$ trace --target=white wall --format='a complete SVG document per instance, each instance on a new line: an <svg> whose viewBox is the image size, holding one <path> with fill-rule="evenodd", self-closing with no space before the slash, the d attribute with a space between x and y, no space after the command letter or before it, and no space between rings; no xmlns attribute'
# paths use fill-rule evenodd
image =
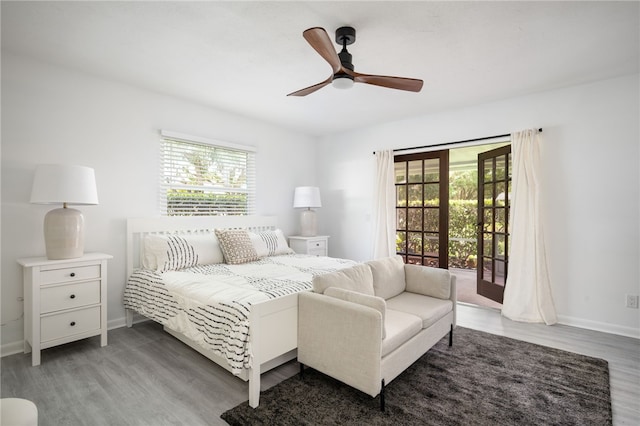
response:
<svg viewBox="0 0 640 426"><path fill-rule="evenodd" d="M319 211L319 232L330 236L330 255L366 261L372 254L372 188L375 150L424 145L505 133L532 127L543 127L543 157L546 167L546 222L552 284L557 309L562 323L640 337L640 311L624 308L624 294L640 294L640 224L639 79L636 75L474 107L424 116L324 138L316 147L316 139L229 113L4 53L2 57L1 274L1 341L3 352L22 349L22 274L16 258L43 255L42 220L51 207L28 204L33 173L38 163L80 164L95 167L101 204L82 208L86 222L86 251L104 251L115 256L109 265L109 319L111 326L122 324L124 314L121 301L125 278L125 218L158 215L157 195L158 129L166 129L258 147L258 214L277 215L286 234L296 232L297 216L290 203L295 185L320 184L324 205Z"/></svg>
<svg viewBox="0 0 640 426"><path fill-rule="evenodd" d="M625 294L640 294L640 218L639 201L640 187L639 75L625 77L462 109L423 116L323 138L318 147L318 177L323 195L323 207L318 214L323 232L331 235L330 248L333 256L364 260L372 257L372 186L375 162L372 152L376 150L420 146L501 134L524 129L542 127L543 147L546 239L550 256L550 270L554 298L560 322L587 328L640 337L640 310L625 308Z"/></svg>
<svg viewBox="0 0 640 426"><path fill-rule="evenodd" d="M158 161L159 128L257 147L257 214L277 216L286 235L296 232L296 212L291 208L294 186L317 184L314 161L315 145L315 139L253 120L177 99L18 57L2 52L2 177L1 291L2 343L4 351L22 348L23 329L22 312L22 272L15 259L22 257L41 256L45 253L42 226L44 214L53 207L29 204L33 173L38 163L60 163L85 165L95 168L100 205L81 207L86 221L85 251L102 251L115 256L109 265L108 316L111 327L123 323L122 297L125 279L125 218L158 215Z"/></svg>

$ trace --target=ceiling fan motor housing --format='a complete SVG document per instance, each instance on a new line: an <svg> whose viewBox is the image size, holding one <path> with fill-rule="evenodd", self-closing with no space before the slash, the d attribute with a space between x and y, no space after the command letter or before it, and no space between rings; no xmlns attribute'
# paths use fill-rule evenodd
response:
<svg viewBox="0 0 640 426"><path fill-rule="evenodd" d="M356 38L356 30L352 27L348 26L344 26L337 29L335 35L335 42L342 46L351 44L355 42Z"/></svg>
<svg viewBox="0 0 640 426"><path fill-rule="evenodd" d="M351 70L352 71L354 71L354 67L352 61L352 55L345 49L343 49L338 55L340 59L342 66Z"/></svg>
<svg viewBox="0 0 640 426"><path fill-rule="evenodd" d="M348 26L344 26L337 29L335 35L335 41L342 46L342 50L338 54L340 60L343 67L348 69L354 72L354 67L352 61L352 55L347 51L346 46L354 43L356 38L356 30L352 27ZM347 78L354 79L350 75L342 74L336 74L335 77Z"/></svg>

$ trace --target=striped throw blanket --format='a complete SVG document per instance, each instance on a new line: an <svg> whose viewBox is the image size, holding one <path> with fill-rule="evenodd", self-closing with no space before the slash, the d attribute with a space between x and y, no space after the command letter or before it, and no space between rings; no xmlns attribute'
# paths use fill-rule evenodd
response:
<svg viewBox="0 0 640 426"><path fill-rule="evenodd" d="M251 366L249 311L252 304L311 289L313 276L330 272L352 266L356 263L350 260L293 254L265 257L257 261L238 265L220 264L200 265L180 270L160 273L149 270L138 270L129 278L124 294L124 306L185 335L202 347L226 359L235 375L241 374L242 370Z"/></svg>

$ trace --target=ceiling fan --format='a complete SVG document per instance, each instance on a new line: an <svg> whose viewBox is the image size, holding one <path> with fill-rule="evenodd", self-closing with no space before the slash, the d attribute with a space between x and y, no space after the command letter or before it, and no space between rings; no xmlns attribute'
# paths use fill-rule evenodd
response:
<svg viewBox="0 0 640 426"><path fill-rule="evenodd" d="M335 36L336 43L342 45L341 52L337 54L327 33L323 28L317 27L308 29L303 32L303 37L331 66L333 72L331 76L322 82L291 93L286 96L306 96L331 83L336 88L350 88L355 83L364 83L389 88L415 92L419 92L423 85L423 81L418 79L376 75L363 74L355 72L352 62L352 56L347 50L346 46L355 42L356 33L354 28L348 26L337 28Z"/></svg>

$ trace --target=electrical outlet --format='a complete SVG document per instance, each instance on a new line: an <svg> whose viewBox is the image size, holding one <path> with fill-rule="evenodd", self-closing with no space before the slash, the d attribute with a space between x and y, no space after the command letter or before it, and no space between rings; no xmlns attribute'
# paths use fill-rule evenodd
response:
<svg viewBox="0 0 640 426"><path fill-rule="evenodd" d="M639 301L638 302L639 296L637 295L631 295L627 294L626 297L626 306L627 308L631 308L638 309L638 305Z"/></svg>

